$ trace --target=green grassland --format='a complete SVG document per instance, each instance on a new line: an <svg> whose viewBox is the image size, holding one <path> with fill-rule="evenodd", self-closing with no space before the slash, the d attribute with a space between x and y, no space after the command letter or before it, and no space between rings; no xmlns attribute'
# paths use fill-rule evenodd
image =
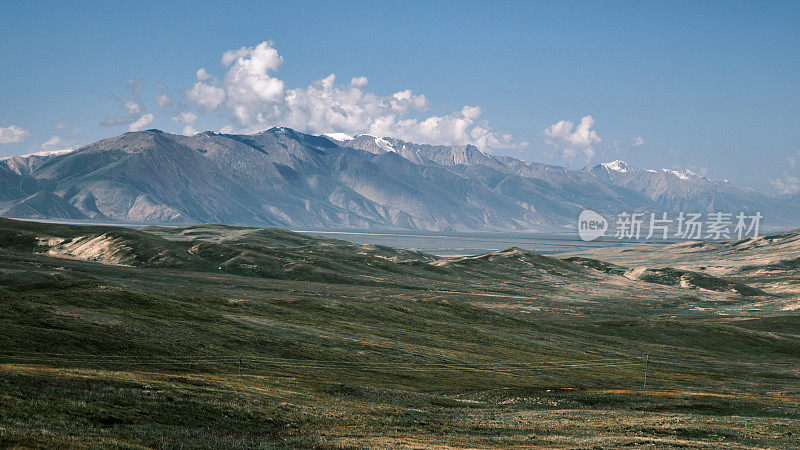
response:
<svg viewBox="0 0 800 450"><path fill-rule="evenodd" d="M312 237L281 230L206 225L180 228L131 229L45 224L0 219L0 447L99 447L140 448L191 447L472 447L535 446L584 448L641 445L672 447L797 447L800 438L800 313L785 307L797 298L757 278L707 273L695 266L628 277L629 260L613 259L614 265L571 258L557 260L515 248L451 261L417 252Z"/></svg>

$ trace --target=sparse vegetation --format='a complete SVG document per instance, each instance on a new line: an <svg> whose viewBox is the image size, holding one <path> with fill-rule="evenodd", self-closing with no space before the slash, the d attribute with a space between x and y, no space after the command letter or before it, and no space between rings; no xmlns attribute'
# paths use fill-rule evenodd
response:
<svg viewBox="0 0 800 450"><path fill-rule="evenodd" d="M213 226L133 230L41 224L1 220L0 235L0 447L225 447L504 446L605 447L636 445L703 447L796 447L800 430L800 341L795 310L780 311L788 298L758 283L767 295L747 295L626 278L612 265L559 260L516 249L449 261L419 253L309 237L280 230ZM71 240L104 235L116 237L109 251L137 256L115 265L83 260L76 254L48 255L51 237ZM649 355L647 390L643 386L645 355Z"/></svg>

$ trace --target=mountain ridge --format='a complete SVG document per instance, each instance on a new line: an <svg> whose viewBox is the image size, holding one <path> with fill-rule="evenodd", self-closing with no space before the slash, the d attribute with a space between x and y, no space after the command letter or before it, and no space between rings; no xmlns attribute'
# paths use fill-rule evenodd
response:
<svg viewBox="0 0 800 450"><path fill-rule="evenodd" d="M625 211L651 211L732 212L762 210L776 228L800 225L800 208L785 207L791 201L770 197L686 172L638 169L623 162L605 163L578 171L486 153L471 145L436 145L418 144L389 137L331 134L315 136L280 126L254 134L242 135L207 132L186 136L155 130L125 133L69 151L11 157L0 160L0 216L23 218L99 220L148 224L179 224L205 222L286 227L301 226L310 228L417 229L436 231L486 230L499 231L547 231L570 228L581 210L589 208L610 216Z"/></svg>

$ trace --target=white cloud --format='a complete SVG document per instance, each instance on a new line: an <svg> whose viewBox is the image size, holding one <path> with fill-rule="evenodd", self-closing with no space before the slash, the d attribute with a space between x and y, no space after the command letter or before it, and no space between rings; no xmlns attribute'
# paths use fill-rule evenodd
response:
<svg viewBox="0 0 800 450"><path fill-rule="evenodd" d="M132 93L135 95L139 94L143 88L144 84L144 79L138 79L126 76L125 79L127 83L128 83Z"/></svg>
<svg viewBox="0 0 800 450"><path fill-rule="evenodd" d="M564 159L571 160L575 158L578 154L582 154L587 160L591 159L595 154L593 145L602 141L596 131L591 128L594 126L595 121L591 115L587 115L581 118L580 123L576 126L572 121L562 120L552 125L544 130L544 135L548 138L547 143L561 150Z"/></svg>
<svg viewBox="0 0 800 450"><path fill-rule="evenodd" d="M7 127L0 127L0 144L17 143L22 141L30 135L29 131L14 125Z"/></svg>
<svg viewBox="0 0 800 450"><path fill-rule="evenodd" d="M465 106L452 113L439 116L426 116L421 113L428 109L428 101L425 96L406 89L384 96L366 91L367 77L362 76L353 78L345 85L336 86L336 76L332 74L307 86L290 89L274 74L285 62L270 42L263 42L254 47L244 47L224 52L221 62L229 69L222 79L201 79L198 69L198 81L183 92L187 99L208 110L220 109L244 131L259 131L275 126L286 126L308 133L344 132L351 135L365 133L433 144L474 144L482 148L514 147L510 135L495 132L486 121L480 119L483 110L477 106Z"/></svg>
<svg viewBox="0 0 800 450"><path fill-rule="evenodd" d="M129 125L129 131L133 132L142 130L154 120L153 114L144 114L136 120Z"/></svg>
<svg viewBox="0 0 800 450"><path fill-rule="evenodd" d="M121 98L120 101L122 110L124 111L124 115L120 116L109 116L105 118L101 125L106 126L115 126L129 124L137 120L140 116L143 110L142 106L136 102L126 98Z"/></svg>
<svg viewBox="0 0 800 450"><path fill-rule="evenodd" d="M800 192L800 180L796 177L791 176L787 176L784 178L780 178L769 181L775 188L779 190L781 194L786 194L791 195Z"/></svg>
<svg viewBox="0 0 800 450"><path fill-rule="evenodd" d="M67 153L79 147L79 144L74 140L69 144L63 140L60 136L54 135L43 143L41 144L42 151L32 154L37 155L49 155Z"/></svg>
<svg viewBox="0 0 800 450"><path fill-rule="evenodd" d="M368 78L364 76L358 76L360 77L355 77L351 79L350 84L353 87L363 87L367 85L368 83Z"/></svg>
<svg viewBox="0 0 800 450"><path fill-rule="evenodd" d="M414 95L411 90L404 90L393 94L390 103L392 111L399 112L405 112L411 109L423 110L427 109L428 105L427 98L423 95ZM479 111L477 115L481 115Z"/></svg>
<svg viewBox="0 0 800 450"><path fill-rule="evenodd" d="M184 92L186 98L204 108L211 110L215 110L225 102L225 91L220 87L202 82L196 82L193 86Z"/></svg>
<svg viewBox="0 0 800 450"><path fill-rule="evenodd" d="M125 100L123 103L123 109L129 114L138 114L141 112L142 108L139 104L130 100Z"/></svg>
<svg viewBox="0 0 800 450"><path fill-rule="evenodd" d="M640 135L633 140L633 145L637 147L644 145L644 140Z"/></svg>
<svg viewBox="0 0 800 450"><path fill-rule="evenodd" d="M279 101L283 98L284 88L284 81L269 75L281 67L283 59L269 42L263 42L255 47L243 47L238 50L229 50L224 53L222 59L223 64L230 67L224 79L228 101L241 105L255 107L262 103Z"/></svg>
<svg viewBox="0 0 800 450"><path fill-rule="evenodd" d="M187 136L191 136L198 133L198 130L197 130L190 125L188 125L182 129L182 134Z"/></svg>
<svg viewBox="0 0 800 450"><path fill-rule="evenodd" d="M42 144L42 148L51 148L59 146L63 143L63 140L58 136L54 135Z"/></svg>
<svg viewBox="0 0 800 450"><path fill-rule="evenodd" d="M61 123L61 122L56 125L56 129L58 129L59 130L64 128L65 127L64 123Z"/></svg>
<svg viewBox="0 0 800 450"><path fill-rule="evenodd" d="M201 81L205 81L210 79L213 77L206 70L205 68L201 68L196 71L196 76L197 80Z"/></svg>
<svg viewBox="0 0 800 450"><path fill-rule="evenodd" d="M279 106L278 116L269 118L290 127L313 133L321 133L333 130L350 134L366 133L377 136L389 136L417 142L440 144L458 144L473 143L483 148L510 146L510 136L499 136L492 132L485 123L477 123L482 111L478 106L466 106L454 113L442 116L431 116L423 118L409 117L410 113L428 108L425 96L413 94L410 90L400 91L386 98L354 88L339 88L335 86L335 75L330 75L304 89L298 88L287 91L285 103ZM247 126L252 124L242 123Z"/></svg>
<svg viewBox="0 0 800 450"><path fill-rule="evenodd" d="M194 113L190 111L182 112L176 115L171 119L188 125L192 124L197 120L198 116Z"/></svg>
<svg viewBox="0 0 800 450"><path fill-rule="evenodd" d="M168 96L164 94L160 94L155 97L154 101L158 107L163 109L164 108L171 106L173 102L171 98Z"/></svg>
<svg viewBox="0 0 800 450"><path fill-rule="evenodd" d="M787 157L787 163L788 163L790 167L795 167L797 164L798 160L800 160L800 151L795 152L797 153L791 155Z"/></svg>

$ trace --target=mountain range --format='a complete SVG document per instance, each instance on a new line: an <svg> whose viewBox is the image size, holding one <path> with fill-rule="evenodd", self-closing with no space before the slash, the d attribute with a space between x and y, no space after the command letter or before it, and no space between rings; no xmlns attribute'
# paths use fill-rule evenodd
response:
<svg viewBox="0 0 800 450"><path fill-rule="evenodd" d="M581 210L589 207L610 217L621 212L762 212L765 227L784 228L800 225L800 203L797 198L772 197L687 171L638 169L620 161L574 170L486 153L471 145L450 146L417 144L387 137L360 135L353 137L339 133L316 136L280 127L250 135L207 132L186 136L154 130L126 133L70 151L7 157L0 161L0 216L35 219L153 224L175 224L205 222L285 227L387 229L548 231L572 226Z"/></svg>

